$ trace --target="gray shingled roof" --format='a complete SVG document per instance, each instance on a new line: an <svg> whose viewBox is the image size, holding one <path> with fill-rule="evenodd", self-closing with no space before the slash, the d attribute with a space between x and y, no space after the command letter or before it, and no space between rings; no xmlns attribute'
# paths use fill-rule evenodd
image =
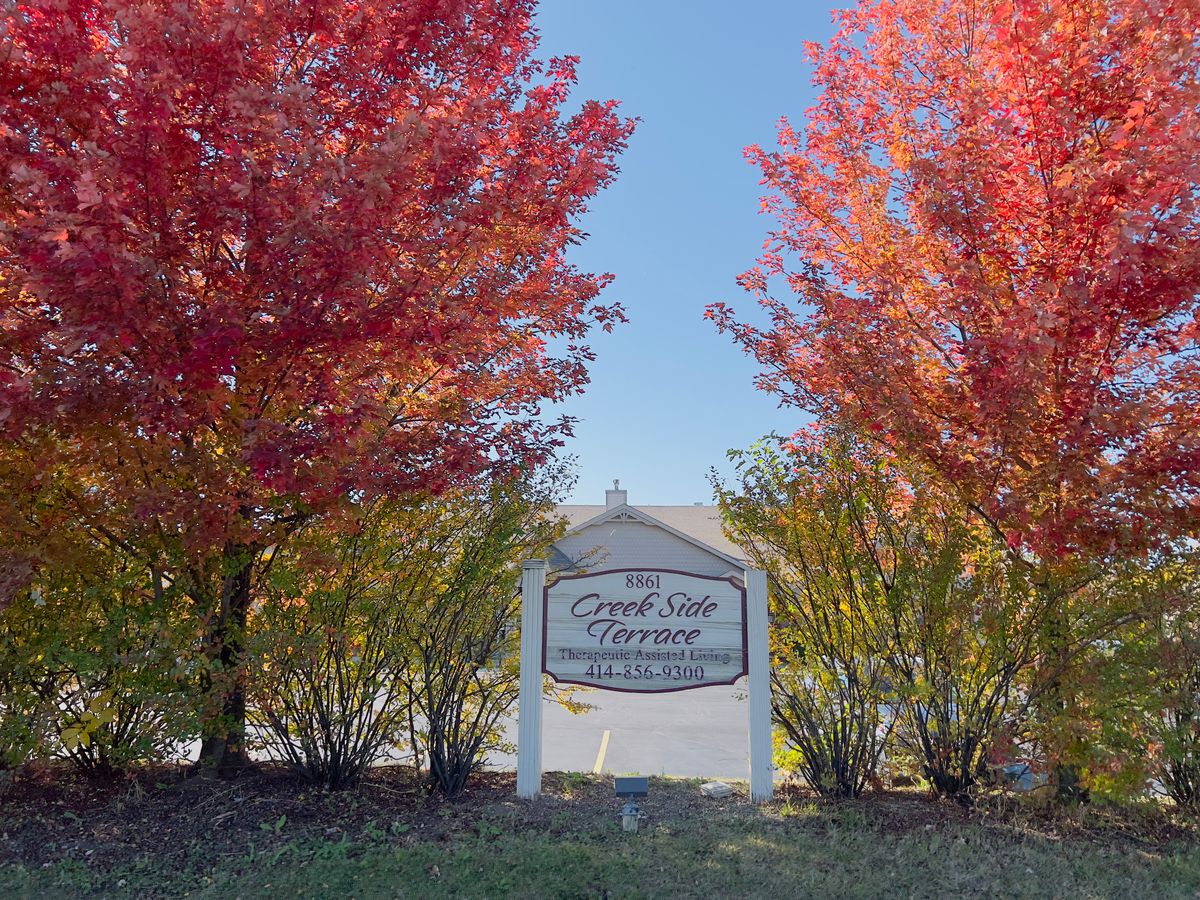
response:
<svg viewBox="0 0 1200 900"><path fill-rule="evenodd" d="M716 506L647 506L629 504L634 508L672 528L736 559L745 559L745 554L722 534L719 511ZM607 508L603 505L560 505L555 508L558 514L568 519L569 527L573 528L605 512Z"/></svg>

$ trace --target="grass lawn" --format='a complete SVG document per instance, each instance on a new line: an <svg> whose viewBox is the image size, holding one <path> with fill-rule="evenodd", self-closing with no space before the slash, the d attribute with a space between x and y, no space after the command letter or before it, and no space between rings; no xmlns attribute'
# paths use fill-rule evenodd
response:
<svg viewBox="0 0 1200 900"><path fill-rule="evenodd" d="M546 797L532 804L512 799L512 776L492 775L462 800L451 803L426 800L411 782L378 779L356 792L338 795L314 793L275 775L229 786L185 779L144 788L92 792L93 805L49 787L1 807L0 897L119 896L269 897L740 897L1195 897L1200 895L1200 849L1190 825L1158 814L1119 814L1085 807L1069 815L1042 813L1009 804L970 812L915 795L891 794L842 804L824 803L793 791L780 802L756 808L744 796L718 801L701 798L695 781L653 779L642 833L621 832L609 779L581 775L548 776Z"/></svg>

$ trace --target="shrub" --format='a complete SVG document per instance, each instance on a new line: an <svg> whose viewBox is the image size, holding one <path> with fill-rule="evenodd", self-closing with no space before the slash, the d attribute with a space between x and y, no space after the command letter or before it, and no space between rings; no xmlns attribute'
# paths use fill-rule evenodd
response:
<svg viewBox="0 0 1200 900"><path fill-rule="evenodd" d="M786 735L780 764L796 770L818 794L846 797L858 795L874 778L889 726L885 705L887 673L883 664L879 614L883 608L882 584L869 556L855 546L850 518L855 512L830 467L845 461L823 448L812 446L807 453L783 451L765 440L746 453L734 453L740 478L736 493L716 485L728 534L744 549L753 565L768 574L772 618L772 676L774 720Z"/></svg>
<svg viewBox="0 0 1200 900"><path fill-rule="evenodd" d="M1115 698L1102 708L1107 727L1120 726L1124 766L1108 766L1129 780L1131 771L1139 789L1151 778L1157 779L1159 790L1179 805L1194 809L1200 806L1200 610L1196 552L1185 548L1160 566L1158 595L1168 599L1116 634L1100 678L1088 682L1089 694Z"/></svg>
<svg viewBox="0 0 1200 900"><path fill-rule="evenodd" d="M57 712L55 698L59 695L63 681L55 669L41 664L39 648L43 637L38 633L45 623L40 615L31 615L33 605L26 596L17 596L0 614L0 768L15 769L34 759L49 755L52 740L56 735Z"/></svg>
<svg viewBox="0 0 1200 900"><path fill-rule="evenodd" d="M823 794L855 795L871 780L887 737L896 753L915 760L937 794L965 798L987 771L989 754L1012 723L1017 698L1038 657L1039 622L1044 609L1012 555L972 513L922 479L846 433L834 429L760 443L746 453L733 453L740 474L736 491L719 490L729 535L745 549L753 564L769 573L774 617L776 720L784 731L805 779Z"/></svg>
<svg viewBox="0 0 1200 900"><path fill-rule="evenodd" d="M87 771L110 772L136 763L164 758L176 751L196 732L195 712L190 701L187 671L191 634L174 613L172 597L150 585L150 575L119 554L91 546L70 565L48 568L0 614L0 732L9 764L58 755Z"/></svg>
<svg viewBox="0 0 1200 900"><path fill-rule="evenodd" d="M398 511L379 501L360 510L354 527L346 533L318 521L273 562L265 602L254 610L250 619L248 720L254 742L306 779L335 790L353 786L371 764L379 760L404 735L410 711L402 677L411 649L400 625L406 611L390 603L385 586L393 570L407 571L421 564L396 527Z"/></svg>
<svg viewBox="0 0 1200 900"><path fill-rule="evenodd" d="M1035 661L1038 607L1025 583L988 532L961 524L946 508L923 507L918 499L895 524L901 545L890 549L888 555L904 554L906 563L895 567L886 602L892 637L886 651L886 663L894 690L897 716L894 740L916 761L935 794L966 800L979 782L990 780L989 758L1001 742L1001 735L1014 729L1011 721L1021 704L1020 679Z"/></svg>
<svg viewBox="0 0 1200 900"><path fill-rule="evenodd" d="M428 537L437 537L439 564L436 581L399 601L408 611L403 623L415 652L405 678L415 715L412 743L425 757L431 787L449 796L458 795L489 750L502 748L501 720L514 704L519 692L518 629L520 562L544 556L562 529L552 518L552 489L544 482L523 481L493 484L481 490L452 499L437 508L437 521L425 529Z"/></svg>
<svg viewBox="0 0 1200 900"><path fill-rule="evenodd" d="M356 507L354 526L317 521L273 566L269 599L251 618L250 722L259 745L308 779L334 789L352 786L373 763L384 760L396 747L411 752L416 766L427 767L431 786L450 795L458 793L486 751L499 745L501 720L517 697L517 674L511 651L520 561L544 553L557 530L549 515L552 500L542 484L525 479L501 483L484 483L435 498L413 498L407 503L378 500Z"/></svg>
<svg viewBox="0 0 1200 900"><path fill-rule="evenodd" d="M1152 719L1152 734L1157 737L1161 748L1159 779L1167 795L1180 805L1194 808L1200 805L1200 632L1195 621L1174 625L1164 634L1165 644L1163 648L1167 671L1159 686L1162 707Z"/></svg>

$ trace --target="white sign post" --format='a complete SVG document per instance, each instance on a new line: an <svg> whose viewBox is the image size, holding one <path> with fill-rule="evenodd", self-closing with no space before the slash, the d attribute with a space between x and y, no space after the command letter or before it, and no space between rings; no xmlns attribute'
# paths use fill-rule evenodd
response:
<svg viewBox="0 0 1200 900"><path fill-rule="evenodd" d="M773 762L770 663L768 628L767 580L766 573L760 570L748 570L745 574L747 593L747 621L749 660L749 713L751 797L754 802L768 802L773 797Z"/></svg>
<svg viewBox="0 0 1200 900"><path fill-rule="evenodd" d="M543 627L543 597L546 574L545 560L529 560L522 566L522 619L519 696L517 793L520 798L531 799L540 794L541 776L543 675L541 661L541 647Z"/></svg>
<svg viewBox="0 0 1200 900"><path fill-rule="evenodd" d="M755 802L770 800L773 791L770 681L765 572L747 572L745 588L734 580L661 569L623 569L563 576L545 588L545 563L534 560L523 567L522 597L521 684L518 732L518 796L529 799L540 791L542 673L548 674L558 682L632 693L665 693L713 685L730 685L748 673L750 702L751 794Z"/></svg>

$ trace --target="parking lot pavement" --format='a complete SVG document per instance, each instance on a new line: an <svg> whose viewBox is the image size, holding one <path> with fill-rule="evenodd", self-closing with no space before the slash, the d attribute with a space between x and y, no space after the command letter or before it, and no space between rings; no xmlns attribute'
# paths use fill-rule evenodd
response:
<svg viewBox="0 0 1200 900"><path fill-rule="evenodd" d="M649 774L746 780L749 776L748 707L744 680L735 686L710 687L665 694L634 694L597 690L581 691L576 697L594 708L582 714L572 714L557 704L547 704L543 711L543 770L548 771L593 771L606 731L609 735L600 771L618 774ZM515 769L515 755L492 754L490 764L492 768ZM506 728L509 740L516 742L515 720Z"/></svg>

